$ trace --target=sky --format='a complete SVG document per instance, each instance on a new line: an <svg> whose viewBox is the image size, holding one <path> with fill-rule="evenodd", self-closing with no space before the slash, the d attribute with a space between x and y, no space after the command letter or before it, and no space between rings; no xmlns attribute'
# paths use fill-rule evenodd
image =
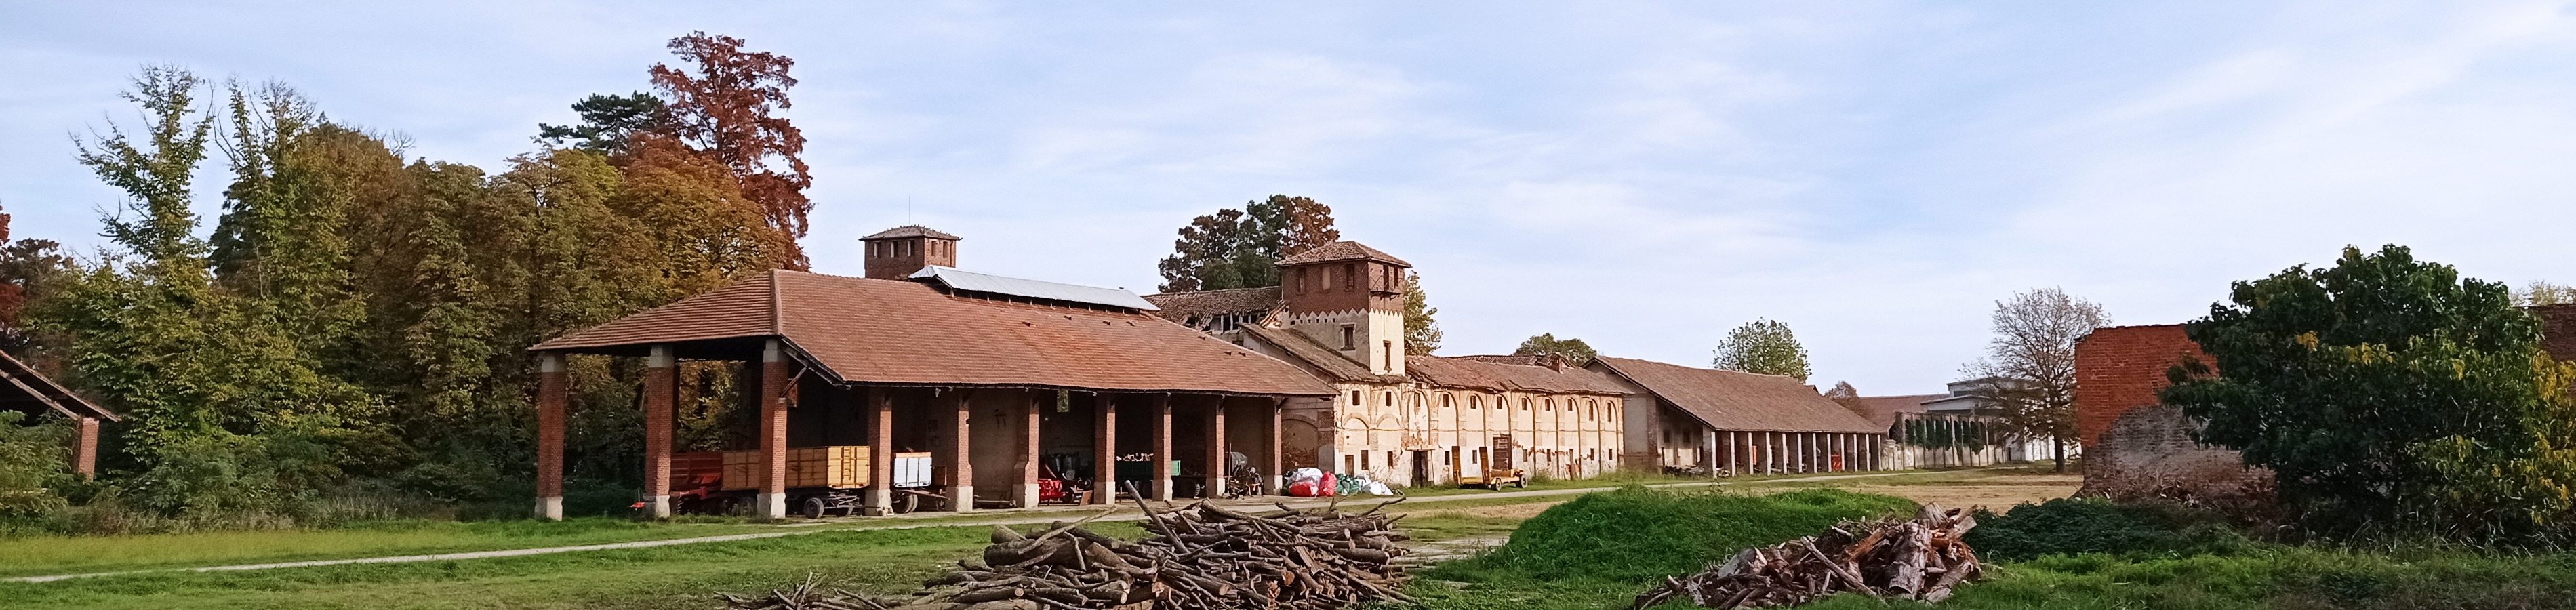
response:
<svg viewBox="0 0 2576 610"><path fill-rule="evenodd" d="M1413 262L1447 337L1442 355L1504 353L1537 332L1582 338L1606 354L1704 366L1728 329L1759 318L1786 322L1810 351L1816 385L1848 381L1866 394L1935 393L1983 352L1996 300L2051 286L2104 305L2116 324L2179 323L2204 314L2232 282L2333 259L2342 247L2401 244L2474 277L2511 283L2576 281L2567 242L2576 212L2576 25L2565 2L1134 2L1100 3L838 2L747 7L680 2L138 3L4 1L0 18L0 207L15 217L15 236L55 239L88 253L120 195L73 161L73 136L137 120L116 94L141 65L176 62L204 74L294 85L336 120L403 138L412 157L494 168L531 149L537 123L574 123L569 104L589 94L640 91L668 39L701 29L795 58L792 119L808 138L814 230L803 242L820 273L860 273L858 236L910 222L961 235L960 266L985 272L1152 292L1177 228L1195 216L1273 194L1308 195L1332 207L1343 235ZM200 214L218 213L220 186L199 186Z"/></svg>

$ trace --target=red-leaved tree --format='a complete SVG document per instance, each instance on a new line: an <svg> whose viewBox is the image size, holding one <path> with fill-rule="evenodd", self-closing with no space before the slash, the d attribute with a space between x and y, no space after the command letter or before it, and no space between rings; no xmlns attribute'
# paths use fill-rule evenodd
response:
<svg viewBox="0 0 2576 610"><path fill-rule="evenodd" d="M767 224L788 236L787 268L802 270L808 261L793 240L807 235L811 203L802 191L812 185L808 167L799 156L806 141L797 128L773 112L793 107L785 91L798 82L788 74L794 60L770 52L744 52L742 39L699 32L673 39L668 46L675 54L694 65L685 70L657 64L651 68L651 80L667 99L676 135L730 167L739 181L743 197L761 206Z"/></svg>

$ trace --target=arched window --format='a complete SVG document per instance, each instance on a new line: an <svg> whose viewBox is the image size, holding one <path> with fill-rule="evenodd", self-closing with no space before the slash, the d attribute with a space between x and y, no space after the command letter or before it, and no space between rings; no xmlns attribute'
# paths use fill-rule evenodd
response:
<svg viewBox="0 0 2576 610"><path fill-rule="evenodd" d="M1525 397L1521 399L1521 406L1524 411L1529 411L1531 408L1531 400Z"/></svg>

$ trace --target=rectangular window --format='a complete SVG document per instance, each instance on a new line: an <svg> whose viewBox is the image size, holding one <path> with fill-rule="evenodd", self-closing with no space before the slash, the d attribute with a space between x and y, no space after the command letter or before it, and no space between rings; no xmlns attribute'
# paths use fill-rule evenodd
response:
<svg viewBox="0 0 2576 610"><path fill-rule="evenodd" d="M1346 324L1341 326L1342 336L1342 350L1350 350L1355 349L1355 329L1353 325Z"/></svg>
<svg viewBox="0 0 2576 610"><path fill-rule="evenodd" d="M1308 290L1310 279L1309 274L1310 268L1305 267L1301 267L1296 270L1296 280L1295 287L1297 292L1301 293Z"/></svg>
<svg viewBox="0 0 2576 610"><path fill-rule="evenodd" d="M1346 263L1343 269L1343 289L1350 290L1356 287L1356 277L1357 270L1355 264Z"/></svg>
<svg viewBox="0 0 2576 610"><path fill-rule="evenodd" d="M1357 391L1352 391L1350 394L1350 404L1353 406L1359 406L1363 405L1361 392Z"/></svg>
<svg viewBox="0 0 2576 610"><path fill-rule="evenodd" d="M1383 368L1391 370L1395 357L1393 345L1391 340L1382 341L1383 363Z"/></svg>
<svg viewBox="0 0 2576 610"><path fill-rule="evenodd" d="M1362 469L1366 469L1371 468L1370 455L1371 457L1372 452L1360 452L1360 462L1359 467Z"/></svg>

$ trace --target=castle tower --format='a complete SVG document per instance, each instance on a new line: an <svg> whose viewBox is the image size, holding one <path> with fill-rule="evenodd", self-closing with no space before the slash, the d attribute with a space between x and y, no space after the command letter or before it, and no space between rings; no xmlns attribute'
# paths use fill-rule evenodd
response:
<svg viewBox="0 0 2576 610"><path fill-rule="evenodd" d="M865 276L874 279L902 280L926 266L956 267L955 243L962 238L917 225L905 225L861 238L865 248Z"/></svg>
<svg viewBox="0 0 2576 610"><path fill-rule="evenodd" d="M1410 265L1400 259L1356 242L1342 241L1319 246L1282 259L1278 264L1281 269L1281 297L1284 303L1284 319L1289 327L1365 366L1374 374L1405 375L1404 303L1405 274Z"/></svg>

